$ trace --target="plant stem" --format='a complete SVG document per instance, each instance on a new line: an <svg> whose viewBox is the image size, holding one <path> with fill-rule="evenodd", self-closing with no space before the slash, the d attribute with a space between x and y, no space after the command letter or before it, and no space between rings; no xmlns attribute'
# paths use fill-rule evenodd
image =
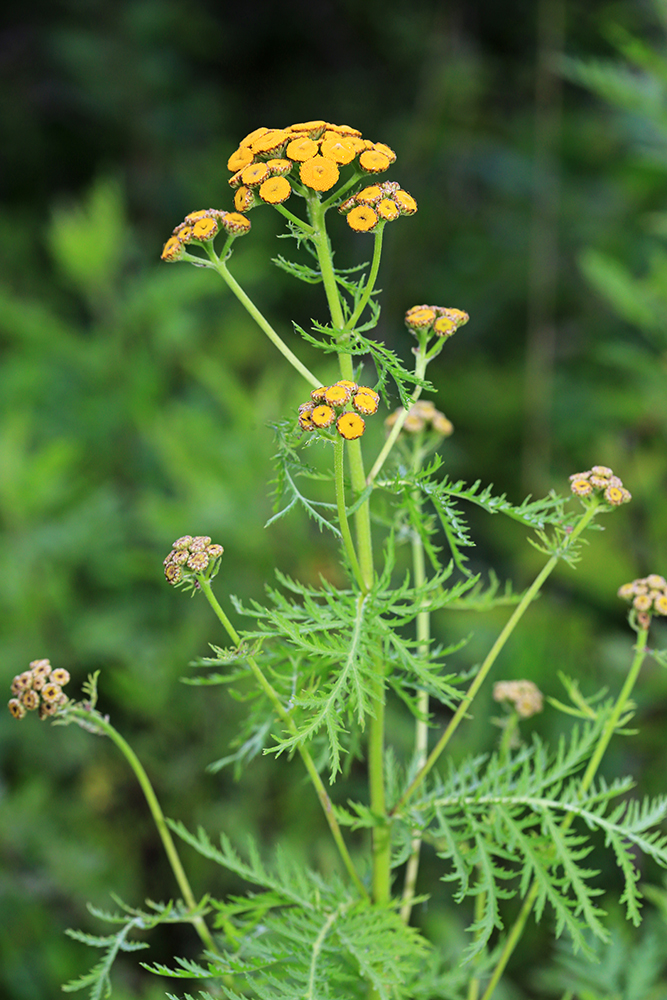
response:
<svg viewBox="0 0 667 1000"><path fill-rule="evenodd" d="M366 481L369 486L374 481L391 451L402 429L409 412L410 411L404 408L398 416L384 445L371 469ZM425 354L424 345L420 345L415 366L415 373L420 379L424 380L428 359ZM422 388L419 384L412 393L411 400L414 405L421 396Z"/></svg>
<svg viewBox="0 0 667 1000"><path fill-rule="evenodd" d="M334 442L334 470L335 488L339 522L345 549L355 577L360 588L364 591L364 582L354 546L348 522L345 500L344 465L344 440L340 438Z"/></svg>
<svg viewBox="0 0 667 1000"><path fill-rule="evenodd" d="M404 792L392 810L392 814L398 813L421 784L437 761L465 715L499 654L528 607L536 597L542 586L557 564L563 553L559 552L550 558L526 592L493 645L455 713L424 765ZM597 513L599 504L591 503L569 536L563 549L568 550Z"/></svg>
<svg viewBox="0 0 667 1000"><path fill-rule="evenodd" d="M299 359L289 348L231 274L223 259L212 256L211 258L214 269L218 272L233 293L274 345L301 375L314 387L320 387L322 383Z"/></svg>
<svg viewBox="0 0 667 1000"><path fill-rule="evenodd" d="M333 805L310 754L307 748L298 744L297 748L312 782L344 865L352 881L362 897L368 899L368 893L357 873L346 845L339 825L333 810ZM271 702L276 713L292 736L296 736L298 731L293 719L284 708L277 693L253 657L247 655L246 660L256 680ZM209 580L198 574L197 578L201 589L218 619L231 639L238 647L241 643L241 639L213 593Z"/></svg>
<svg viewBox="0 0 667 1000"><path fill-rule="evenodd" d="M645 656L648 630L644 629L639 631L633 660L622 689L612 712L604 726L594 752L587 767L578 790L578 794L581 798L589 789L612 737L627 706L631 693L636 682ZM510 958L520 939L539 892L539 885L534 881L527 894L519 914L509 933L482 1000L490 1000ZM561 823L561 831L567 832L576 814L568 812Z"/></svg>
<svg viewBox="0 0 667 1000"><path fill-rule="evenodd" d="M422 839L419 832L415 832L412 839L410 856L407 862L400 915L405 923L409 923L414 899L419 866ZM421 716L415 720L415 742L414 759L417 770L423 767L427 759L428 747L428 728L429 696L427 691L420 691L418 695L418 710ZM413 568L413 580L415 589L422 588L426 581L425 559L423 542L417 530L413 527L411 543ZM422 611L417 614L416 627L416 635L418 643L418 655L424 659L429 656L430 633L430 612ZM422 462L421 434L414 443L413 464L413 471L418 472ZM417 517L421 516L422 498L419 492L415 491L412 496L418 512Z"/></svg>
<svg viewBox="0 0 667 1000"><path fill-rule="evenodd" d="M382 240L385 223L382 223L374 233L374 251L370 270L364 291L358 304L346 325L347 329L352 331L371 297L374 290L375 284L379 270L382 250Z"/></svg>
<svg viewBox="0 0 667 1000"><path fill-rule="evenodd" d="M135 774L144 794L176 880L186 905L190 910L195 911L197 904L157 797L146 772L138 757L127 742L105 717L95 710L74 707L68 710L68 715L78 718L90 723L91 719L96 727L105 733L116 745L122 753ZM220 954L216 947L207 924L201 915L192 916L192 923L205 947L216 954Z"/></svg>
<svg viewBox="0 0 667 1000"><path fill-rule="evenodd" d="M379 663L375 686L374 714L369 729L369 775L370 809L380 824L373 828L373 860L372 879L373 901L379 905L385 905L390 901L391 882L390 878L391 866L391 831L387 816L384 781L384 727L385 693Z"/></svg>

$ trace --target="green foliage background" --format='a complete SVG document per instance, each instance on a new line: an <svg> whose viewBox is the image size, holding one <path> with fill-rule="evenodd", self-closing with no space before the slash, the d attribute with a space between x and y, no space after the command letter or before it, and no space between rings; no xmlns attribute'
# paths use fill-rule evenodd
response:
<svg viewBox="0 0 667 1000"><path fill-rule="evenodd" d="M249 832L267 844L284 838L289 850L324 868L336 866L312 795L305 795L300 771L284 758L255 761L237 785L230 770L206 774L205 765L229 752L239 705L178 684L188 662L221 638L203 602L190 602L164 585L160 564L173 539L184 532L209 534L227 550L216 592L257 597L275 566L310 583L337 573L334 549L298 515L262 529L271 512L268 481L273 442L267 423L293 413L305 392L214 274L158 263L161 245L186 212L203 207L231 208L225 161L240 137L256 127L317 118L352 124L398 151L394 176L418 199L422 211L387 232L379 337L408 356L402 313L418 301L466 308L472 320L450 343L432 377L439 382L438 403L457 427L444 455L451 476L493 482L515 502L597 462L613 466L636 498L597 535L577 573L564 568L511 644L495 677L526 677L558 697L557 669L578 677L584 690L618 685L632 640L614 592L622 582L652 572L667 574L667 390L666 265L667 121L664 116L665 38L658 11L646 3L561 0L435 3L424 0L233 5L169 0L33 2L13 14L3 29L0 79L6 111L0 124L0 663L4 683L38 656L70 669L75 690L90 670L101 668L101 705L142 756L167 814L242 838ZM175 891L139 789L105 740L27 720L19 726L7 714L0 721L0 993L9 1000L44 1000L87 965L86 949L62 935L66 925L97 930L85 902L107 907L112 889L133 905ZM234 259L235 273L282 328L322 316L323 304L270 265L280 224L260 210ZM631 744L611 747L609 772L622 773L629 753L648 793L664 790L665 675L648 666L641 687L642 730ZM520 527L473 515L480 542L473 563L525 584L537 560ZM536 111L537 23L546 10L565 15L565 53L590 65L561 62L562 92ZM532 224L548 200L556 176L554 295L531 284ZM425 863L421 888L435 895L419 918L458 947L463 923L456 909L443 904ZM536 395L530 367L531 314L554 326L556 343ZM456 743L454 754L490 748L496 736L488 700ZM116 976L120 999L164 996L163 986L128 962ZM504 615L494 611L452 668L469 666L485 652ZM563 100L547 171L536 153L535 126ZM196 951L196 942L166 929L147 954L153 962ZM357 263L369 247L340 221L337 264ZM208 886L211 874L195 852L187 856L196 889L225 892L233 883ZM649 65L624 32L647 41L663 60ZM516 961L516 996L530 995L530 974ZM527 940L537 957L549 954L545 927ZM559 721L549 709L535 723L547 738ZM470 629L463 611L446 640ZM624 60L626 77L610 72L607 60ZM410 743L407 724L396 718L397 739Z"/></svg>

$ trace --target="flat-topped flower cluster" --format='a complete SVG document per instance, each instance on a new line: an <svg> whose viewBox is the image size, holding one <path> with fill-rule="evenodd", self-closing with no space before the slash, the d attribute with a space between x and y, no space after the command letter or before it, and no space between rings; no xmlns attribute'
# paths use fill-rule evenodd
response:
<svg viewBox="0 0 667 1000"><path fill-rule="evenodd" d="M361 414L368 416L376 413L379 405L379 394L372 389L348 380L341 380L330 386L322 386L311 391L311 400L300 405L298 411L298 420L300 428L307 431L326 430L335 423L337 432L347 440L358 439L365 431L365 422Z"/></svg>

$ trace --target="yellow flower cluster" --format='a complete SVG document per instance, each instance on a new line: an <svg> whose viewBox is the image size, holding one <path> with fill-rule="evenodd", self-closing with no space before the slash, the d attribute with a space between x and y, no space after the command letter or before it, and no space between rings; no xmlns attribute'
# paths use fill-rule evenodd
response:
<svg viewBox="0 0 667 1000"><path fill-rule="evenodd" d="M279 205L292 194L292 185L287 175L314 191L327 192L339 181L341 167L352 164L361 172L373 174L384 172L396 159L396 154L388 145L364 139L358 129L318 120L294 124L282 129L261 127L246 136L229 159L227 165L232 174L229 183L235 190L235 206L238 211L246 211L260 202Z"/></svg>
<svg viewBox="0 0 667 1000"><path fill-rule="evenodd" d="M195 581L197 574L205 573L209 577L223 554L224 550L220 544L212 544L210 536L191 536L187 535L179 538L173 543L172 550L163 561L165 577L170 584L174 585L188 581Z"/></svg>
<svg viewBox="0 0 667 1000"><path fill-rule="evenodd" d="M454 431L453 424L441 411L437 410L433 402L420 400L412 405L404 422L401 433L416 434L426 431L431 431L443 437L449 437ZM403 412L403 408L399 406L385 421L385 427L390 431L399 417Z"/></svg>
<svg viewBox="0 0 667 1000"><path fill-rule="evenodd" d="M345 215L349 226L357 232L371 232L382 222L393 221L402 215L414 215L417 210L417 203L409 193L400 188L399 182L386 182L379 184L374 184L364 188L339 206L339 212Z"/></svg>
<svg viewBox="0 0 667 1000"><path fill-rule="evenodd" d="M528 718L543 710L543 694L532 681L521 680L519 681L499 681L494 685L493 694L494 700L498 702L511 702L514 706L516 713L522 718Z"/></svg>
<svg viewBox="0 0 667 1000"><path fill-rule="evenodd" d="M161 255L161 259L168 262L177 261L182 258L186 244L192 243L200 245L213 239L222 228L229 234L237 236L244 235L250 230L251 224L249 220L239 213L213 209L193 211L186 216L183 222L176 226L170 238L165 244Z"/></svg>
<svg viewBox="0 0 667 1000"><path fill-rule="evenodd" d="M667 616L667 582L664 577L657 574L652 574L644 578L640 578L621 586L618 591L618 597L631 602L633 608L637 613L638 622L644 629L649 627L652 614Z"/></svg>
<svg viewBox="0 0 667 1000"><path fill-rule="evenodd" d="M62 668L53 668L48 658L30 662L28 670L14 677L11 686L12 697L8 703L9 710L16 720L23 718L27 711L37 710L41 720L54 715L70 700L61 688L71 680L68 671Z"/></svg>
<svg viewBox="0 0 667 1000"><path fill-rule="evenodd" d="M469 322L469 314L459 309L427 305L415 305L405 313L405 324L414 335L430 332L444 339L453 335L459 327Z"/></svg>
<svg viewBox="0 0 667 1000"><path fill-rule="evenodd" d="M303 430L310 431L327 429L335 423L337 432L347 440L358 439L365 431L365 422L361 414L368 416L376 413L379 405L379 395L369 387L361 386L351 380L341 380L330 386L323 386L311 391L311 401L301 404L298 409L298 423Z"/></svg>
<svg viewBox="0 0 667 1000"><path fill-rule="evenodd" d="M577 473L570 476L571 490L574 494L584 497L594 494L602 494L607 503L613 506L617 506L630 501L632 497L629 491L624 487L620 478L614 475L611 468L603 466L594 466L591 470L581 473Z"/></svg>

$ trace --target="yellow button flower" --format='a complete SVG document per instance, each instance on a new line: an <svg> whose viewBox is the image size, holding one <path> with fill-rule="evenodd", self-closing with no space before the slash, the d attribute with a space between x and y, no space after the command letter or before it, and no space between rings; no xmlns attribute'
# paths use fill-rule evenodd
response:
<svg viewBox="0 0 667 1000"><path fill-rule="evenodd" d="M359 205L351 210L346 217L349 226L354 230L358 232L368 232L374 229L379 220L376 212L371 206L363 205Z"/></svg>
<svg viewBox="0 0 667 1000"><path fill-rule="evenodd" d="M389 221L393 221L399 217L400 213L399 209L393 200L386 198L380 201L376 208L377 213L382 220Z"/></svg>
<svg viewBox="0 0 667 1000"><path fill-rule="evenodd" d="M340 174L338 167L333 161L325 158L319 154L301 164L299 172L301 180L305 185L317 191L328 191L338 182Z"/></svg>
<svg viewBox="0 0 667 1000"><path fill-rule="evenodd" d="M354 440L363 435L365 428L365 424L362 418L359 414L352 412L346 412L339 417L336 423L337 429L341 436L347 440Z"/></svg>
<svg viewBox="0 0 667 1000"><path fill-rule="evenodd" d="M321 144L320 149L321 155L339 164L344 165L348 164L354 160L357 154L356 144L352 138L340 137L324 139Z"/></svg>
<svg viewBox="0 0 667 1000"><path fill-rule="evenodd" d="M307 136L301 136L292 140L287 146L285 150L286 157L290 159L301 163L311 159L317 155L319 151L319 144Z"/></svg>
<svg viewBox="0 0 667 1000"><path fill-rule="evenodd" d="M235 172L253 162L253 152L247 147L239 147L229 158L227 162L227 166L230 171Z"/></svg>
<svg viewBox="0 0 667 1000"><path fill-rule="evenodd" d="M253 207L255 203L255 196L251 189L244 185L237 189L234 198L234 205L237 211L241 213L247 211Z"/></svg>
<svg viewBox="0 0 667 1000"><path fill-rule="evenodd" d="M177 236L172 236L164 245L161 255L161 259L168 262L176 261L182 258L184 251L183 245Z"/></svg>
<svg viewBox="0 0 667 1000"><path fill-rule="evenodd" d="M359 165L366 173L379 173L388 169L392 161L386 153L375 149L367 149L359 156Z"/></svg>
<svg viewBox="0 0 667 1000"><path fill-rule="evenodd" d="M251 164L243 169L240 176L243 184L251 187L259 185L269 177L269 168L265 162L260 162Z"/></svg>
<svg viewBox="0 0 667 1000"><path fill-rule="evenodd" d="M265 202L271 204L280 204L290 197L292 190L291 186L287 178L280 176L271 177L263 182L258 191L260 198Z"/></svg>
<svg viewBox="0 0 667 1000"><path fill-rule="evenodd" d="M327 428L332 424L335 418L335 412L333 408L325 404L321 404L321 405L314 407L310 416L313 424L318 428Z"/></svg>

